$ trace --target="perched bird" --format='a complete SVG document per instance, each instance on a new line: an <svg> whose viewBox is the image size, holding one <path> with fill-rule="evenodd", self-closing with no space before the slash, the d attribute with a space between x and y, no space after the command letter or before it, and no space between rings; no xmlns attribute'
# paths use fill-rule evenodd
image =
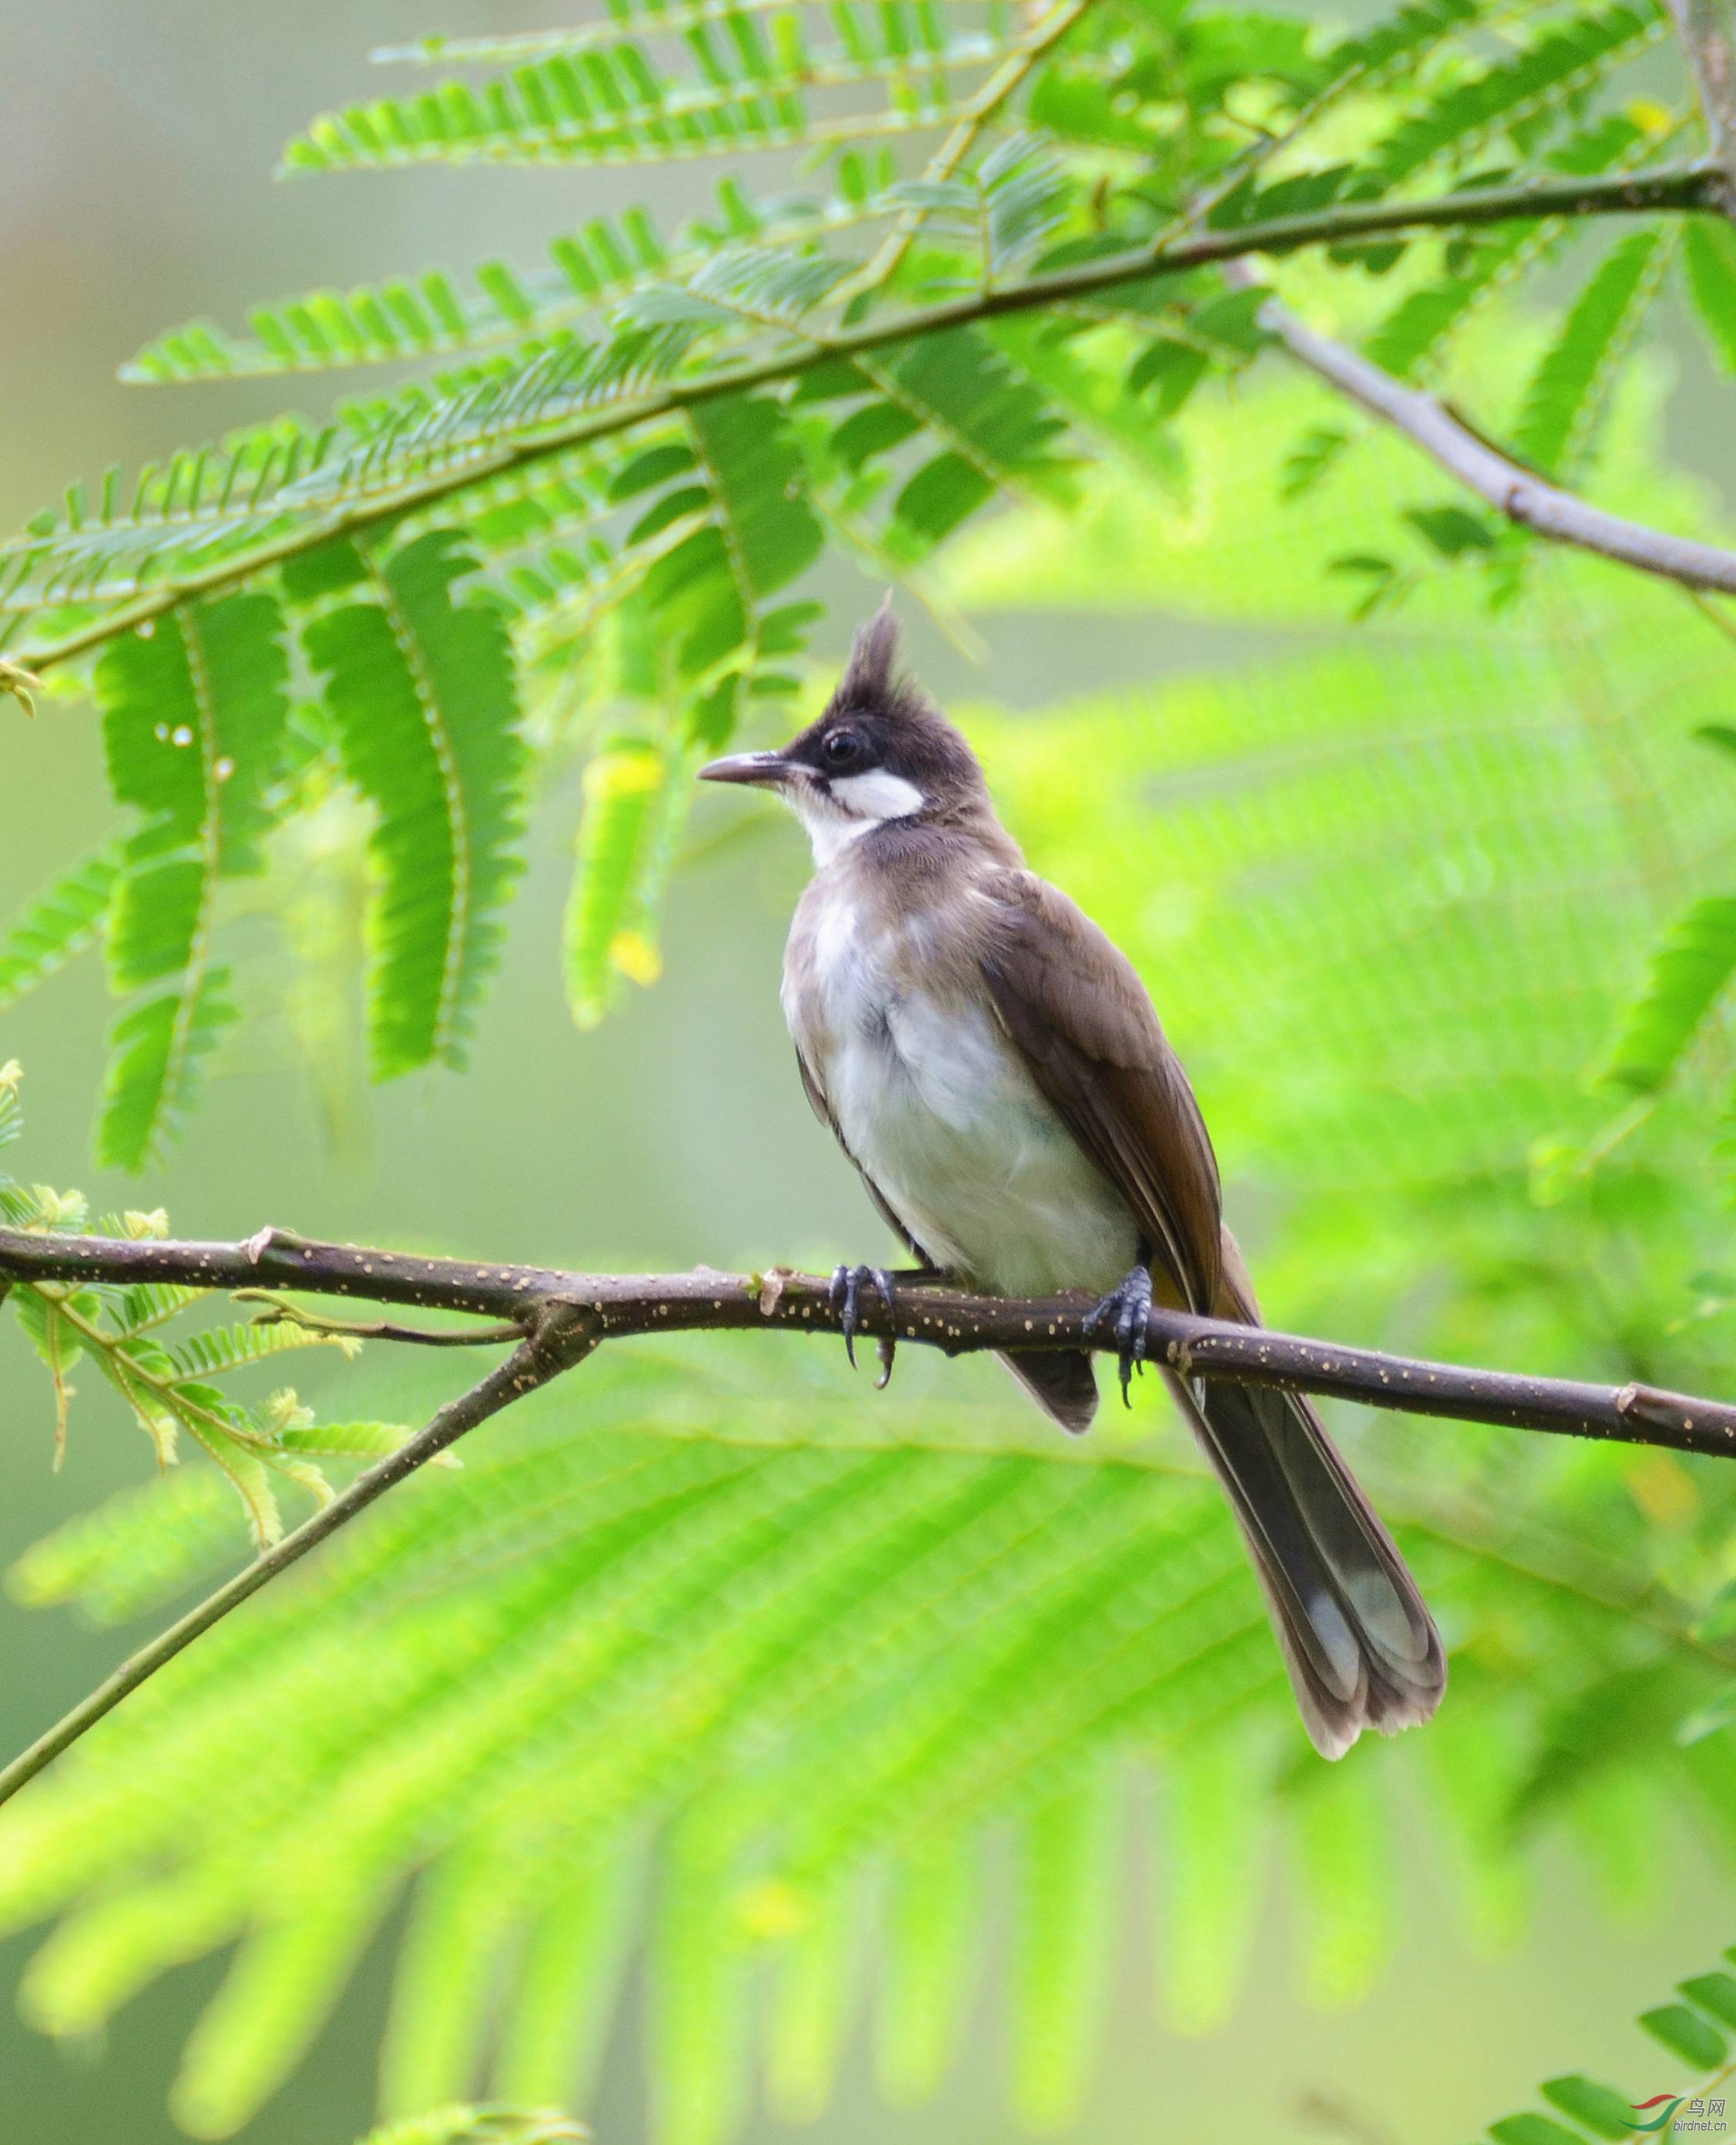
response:
<svg viewBox="0 0 1736 2145"><path fill-rule="evenodd" d="M1125 1395L1130 1365L1143 1359L1151 1301L1255 1325L1260 1314L1239 1247L1222 1221L1216 1157L1192 1091L1133 965L1069 898L1032 873L995 815L978 761L962 737L899 672L896 621L886 608L858 634L847 669L823 715L784 748L712 761L701 779L775 789L808 830L816 870L796 910L785 959L782 1000L808 1099L859 1170L876 1208L929 1273L986 1293L1027 1297L1077 1290L1100 1294L1095 1327L1115 1331ZM1230 1496L1259 1573L1307 1730L1323 1755L1339 1757L1367 1726L1393 1733L1431 1716L1445 1688L1445 1659L1437 1630L1399 1554L1304 1397L1270 1389L1188 1381L1165 1371L1170 1389ZM1002 1360L1063 1430L1084 1432L1099 1398L1089 1352L1012 1351ZM841 1267L835 1285L851 1338L865 1285L893 1302L893 1276Z"/></svg>

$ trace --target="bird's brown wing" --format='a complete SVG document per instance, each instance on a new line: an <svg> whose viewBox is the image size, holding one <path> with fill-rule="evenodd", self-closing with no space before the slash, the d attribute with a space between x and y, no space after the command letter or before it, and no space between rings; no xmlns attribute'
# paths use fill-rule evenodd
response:
<svg viewBox="0 0 1736 2145"><path fill-rule="evenodd" d="M796 1053L804 1090L817 1119L831 1131L839 1145L855 1166L877 1212L897 1238L920 1264L933 1270L935 1262L927 1252L916 1242L847 1144L817 1075L798 1044Z"/></svg>
<svg viewBox="0 0 1736 2145"><path fill-rule="evenodd" d="M1168 1273L1186 1307L1209 1314L1217 1303L1221 1258L1220 1191L1215 1153L1191 1089L1135 970L1120 950L1065 894L1026 871L995 873L986 887L995 915L983 970L997 1013L1043 1093L1074 1137L1131 1208L1157 1268Z"/></svg>
<svg viewBox="0 0 1736 2145"><path fill-rule="evenodd" d="M1006 873L993 883L1000 928L985 968L996 1008L1046 1098L1135 1212L1153 1250L1192 1309L1257 1325L1259 1310L1237 1250L1222 1229L1215 1160L1191 1092L1131 965L1064 895L1025 873ZM1389 1733L1430 1716L1445 1689L1446 1664L1439 1635L1399 1555L1304 1397L1219 1381L1207 1386L1165 1373L1167 1383L1229 1493L1266 1593L1304 1719L1322 1754L1339 1756L1366 1725Z"/></svg>

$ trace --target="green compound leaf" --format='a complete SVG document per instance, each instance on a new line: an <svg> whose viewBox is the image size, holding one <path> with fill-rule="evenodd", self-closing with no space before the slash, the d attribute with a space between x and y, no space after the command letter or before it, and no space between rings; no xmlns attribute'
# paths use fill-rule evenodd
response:
<svg viewBox="0 0 1736 2145"><path fill-rule="evenodd" d="M1583 465L1614 372L1657 292L1674 242L1659 230L1644 230L1618 244L1589 281L1568 314L1557 341L1541 361L1529 389L1512 440L1519 456L1550 475L1567 476Z"/></svg>
<svg viewBox="0 0 1736 2145"><path fill-rule="evenodd" d="M204 1066L227 1029L241 1017L227 995L228 971L217 968L178 988L145 999L116 1022L109 1034L110 1058L97 1126L96 1151L99 1165L134 1170L144 1168L181 1127L202 1094Z"/></svg>
<svg viewBox="0 0 1736 2145"><path fill-rule="evenodd" d="M945 2075L966 2023L979 1960L982 1889L981 1842L967 1829L915 1842L892 1868L881 1933L882 1983L875 2008L876 2073L881 2091L895 2108L914 2107L935 2092Z"/></svg>
<svg viewBox="0 0 1736 2145"><path fill-rule="evenodd" d="M690 412L690 427L700 478L696 506L711 505L707 523L656 562L646 578L646 598L679 638L679 669L683 677L696 679L756 641L762 600L793 581L820 555L825 533L806 497L805 460L783 409L769 398L732 395L701 406Z"/></svg>
<svg viewBox="0 0 1736 2145"><path fill-rule="evenodd" d="M68 871L30 905L0 944L0 1012L5 1009L91 945L104 925L122 868L122 848L113 844Z"/></svg>
<svg viewBox="0 0 1736 2145"><path fill-rule="evenodd" d="M1120 1898L1121 1801L1115 1776L1096 1773L1040 1805L1025 1820L1020 1839L1017 1928L1013 1957L1014 2098L1020 2113L1032 2129L1057 2130L1075 2118L1090 2078L1104 2018Z"/></svg>
<svg viewBox="0 0 1736 2145"><path fill-rule="evenodd" d="M595 1027L611 1004L623 979L648 986L661 973L655 930L661 893L688 807L690 788L684 760L671 760L649 744L631 743L599 753L587 764L583 781L584 808L578 834L576 867L563 932L564 968L569 1005L578 1027Z"/></svg>
<svg viewBox="0 0 1736 2145"><path fill-rule="evenodd" d="M1659 35L1665 27L1664 10L1659 5L1621 5L1594 8L1576 17L1550 22L1520 51L1452 84L1404 119L1373 153L1383 192L1451 154L1474 152L1504 131L1535 127L1573 107L1611 69Z"/></svg>
<svg viewBox="0 0 1736 2145"><path fill-rule="evenodd" d="M1694 903L1671 928L1653 956L1644 993L1628 1012L1623 1029L1609 1054L1605 1077L1639 1093L1654 1093L1667 1083L1695 1039L1736 972L1736 897L1709 897Z"/></svg>
<svg viewBox="0 0 1736 2145"><path fill-rule="evenodd" d="M1719 218L1689 218L1684 236L1684 263L1689 291L1715 357L1724 371L1736 375L1736 230Z"/></svg>
<svg viewBox="0 0 1736 2145"><path fill-rule="evenodd" d="M271 596L249 591L190 606L108 646L96 677L111 784L117 799L143 814L143 824L126 842L108 907L107 942L111 983L118 993L152 988L152 997L122 1017L110 1037L112 1053L97 1142L103 1164L139 1170L157 1154L196 1096L197 1067L236 1014L210 962L218 880L259 870L270 817L267 789L280 764L289 708L281 611Z"/></svg>
<svg viewBox="0 0 1736 2145"><path fill-rule="evenodd" d="M543 46L513 68L477 86L448 79L411 98L381 100L321 117L285 150L284 170L293 172L387 167L426 162L633 164L824 142L846 142L954 123L984 68L1006 51L1011 38L975 30L947 35L944 9L898 7L832 10L840 34L835 43L810 47L801 10L785 7L764 27L752 8L688 12L693 17L679 50L686 71L667 74L656 54L626 33L570 52ZM838 111L838 92L854 92L855 111Z"/></svg>
<svg viewBox="0 0 1736 2145"><path fill-rule="evenodd" d="M453 598L453 586L474 571L474 561L453 531L435 531L382 558L342 545L290 580L292 591L304 598L347 580L361 599L317 618L304 635L310 659L323 673L347 776L378 814L369 848L376 878L370 923L370 1046L374 1077L387 1080L435 1061L461 1067L484 984L499 958L501 911L521 871L524 757L511 649L497 613Z"/></svg>

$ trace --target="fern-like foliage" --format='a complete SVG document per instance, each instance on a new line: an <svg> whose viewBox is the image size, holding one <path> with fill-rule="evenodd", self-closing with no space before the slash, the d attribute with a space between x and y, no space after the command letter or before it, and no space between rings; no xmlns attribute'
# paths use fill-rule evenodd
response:
<svg viewBox="0 0 1736 2145"><path fill-rule="evenodd" d="M1399 1812L1424 1804L1484 1935L1512 1931L1537 1853L1573 1841L1608 1883L1632 1882L1632 1830L1699 1825L1718 1855L1732 1853L1728 1470L1542 1439L1385 1426L1355 1453L1456 1646L1451 1700L1426 1734L1308 1764L1235 1526L1178 1426L1145 1412L1065 1446L979 1370L905 1362L875 1411L835 1361L709 1340L705 1351L606 1351L447 1474L418 1481L165 1675L161 1690L0 1822L0 1914L52 1924L27 1975L27 2012L50 2032L84 2033L178 1963L235 1944L227 1978L183 2055L175 2108L201 2134L233 2130L293 2068L382 1929L400 1929L382 2093L394 2117L483 2091L583 2108L637 1957L660 2138L716 2145L739 2122L757 2068L781 2114L811 2117L861 2034L898 2105L932 2093L957 2052L991 1932L1008 1951L1009 2096L1035 2122L1066 2120L1095 2072L1101 1979L1119 1952L1133 1792L1155 1799L1160 2001L1196 2031L1234 2001L1271 1866L1297 1901L1308 1987L1339 2003L1369 1984L1399 1932L1392 1874ZM1602 1105L1581 1086L1661 900L1685 901L1716 883L1726 817L1699 744L1654 718L1661 689L1684 724L1723 704L1723 644L1674 601L1577 569L1493 637L1474 590L1427 589L1429 635L1280 656L1020 719L977 709L971 727L1034 864L1072 888L1145 967L1198 1079L1230 1176L1292 1217L1261 1267L1274 1317L1375 1336L1399 1317L1467 1356L1715 1390L1732 1372L1728 1324L1679 1320L1682 1277L1715 1259L1728 1221L1693 1156L1699 1128L1656 1121L1618 1197L1564 1209L1532 1202L1527 1163L1540 1129L1590 1127ZM975 600L1149 602L1154 584L1196 617L1294 625L1336 615L1320 551L1364 535L1392 470L1328 471L1300 535L1255 510L1319 398L1300 391L1195 398L1182 426L1214 491L1184 502L1090 471L1073 521L1037 504L983 530L955 568ZM49 1537L18 1568L28 1598L112 1620L222 1567L216 1506L172 1476ZM606 963L630 908L666 746L645 694L668 639L628 634L612 654L608 707L637 703L639 727L600 734L581 948ZM1596 597L1598 726L1585 720L1577 633ZM356 1619L367 1618L372 1674L354 1675Z"/></svg>
<svg viewBox="0 0 1736 2145"><path fill-rule="evenodd" d="M289 172L382 167L431 161L629 164L898 134L946 123L967 113L970 82L1006 50L1010 7L875 7L846 2L827 10L789 6L646 11L645 29L670 33L671 65L620 17L605 31L550 36L511 70L475 85L449 79L410 98L380 100L317 119L284 152ZM502 54L499 44L451 41L443 58L484 62ZM853 109L835 114L826 92L856 92ZM830 14L833 37L820 43L811 32Z"/></svg>
<svg viewBox="0 0 1736 2145"><path fill-rule="evenodd" d="M498 957L499 912L517 874L523 769L513 667L504 628L495 611L454 600L453 590L475 567L451 533L434 531L386 553L341 543L307 555L286 577L298 600L329 600L304 635L308 656L322 676L345 774L377 815L370 847L378 884L372 923L371 1043L375 1076L387 1079L436 1060L460 1065L481 986Z"/></svg>
<svg viewBox="0 0 1736 2145"><path fill-rule="evenodd" d="M1653 957L1645 995L1634 1004L1609 1055L1609 1077L1640 1093L1655 1092L1669 1080L1725 992L1736 966L1736 899L1710 895L1694 903L1675 924Z"/></svg>
<svg viewBox="0 0 1736 2145"><path fill-rule="evenodd" d="M1514 431L1514 445L1521 457L1551 475L1570 476L1581 466L1608 387L1669 263L1669 248L1661 233L1644 230L1622 241L1588 282L1564 321L1560 336L1544 356L1530 385Z"/></svg>
<svg viewBox="0 0 1736 2145"><path fill-rule="evenodd" d="M96 941L107 916L122 869L122 852L111 847L73 868L41 895L18 918L0 948L0 1010L3 1010Z"/></svg>
<svg viewBox="0 0 1736 2145"><path fill-rule="evenodd" d="M1546 180L1654 165L1696 137L1686 83L1649 57L1668 20L1660 0L1551 0L1515 14L1478 0L1411 0L1349 38L1190 2L1155 16L1133 0L1049 0L1040 7L685 0L608 10L525 38L432 39L387 56L437 75L316 121L286 152L286 168L311 174L446 161L647 164L791 147L811 152L801 192L761 195L736 176L671 233L637 207L563 234L541 265L436 268L262 306L244 336L194 321L142 351L128 376L161 382L418 362L425 375L364 392L317 426L285 418L67 499L0 550L0 649L52 662L157 629L161 679L138 654L136 697L163 692L171 733L197 729L174 656L232 601L277 606L272 642L310 701L246 775L269 834L357 794L372 811L370 1028L377 1073L461 1061L517 869L529 738L642 741L670 768L789 697L813 610L791 599L830 544L926 598L936 554L996 501L1036 497L1065 507L1079 465L1104 450L1177 481L1177 424L1200 386L1259 354L1260 291L1228 288L1219 272L1149 273L1150 248L1181 232L1423 197L1504 174ZM138 843L98 917L97 878L65 882L0 958L0 996L37 979L103 928L121 1010L98 1151L132 1167L158 1156L249 988L213 953L218 883L247 863L209 797L147 883ZM1522 455L1567 477L1588 466L1610 381L1681 261L1699 314L1722 356L1731 267L1716 226L1698 218L1681 246L1663 226L1620 236L1566 307L1512 415L1476 413ZM1366 321L1365 280L1396 272L1399 291L1369 347L1406 376L1427 378L1481 310L1567 249L1568 224L1521 216L1477 231L1346 242L1267 271ZM571 910L618 940L626 972L583 922L568 930L568 984L586 1019L607 1001L610 976L654 967L656 900L676 811L630 892L620 832L582 842ZM1449 570L1509 601L1522 586L1527 547L1476 515L1403 500L1404 560L1378 542L1352 555L1371 610ZM666 650L651 700L599 698L596 650L630 609ZM1619 105L1621 71L1644 59L1670 102ZM1046 280L1103 262L1113 278L1091 296L1045 296ZM521 725L518 704L585 704L590 727ZM1354 443L1332 425L1296 460L1300 485Z"/></svg>
<svg viewBox="0 0 1736 2145"><path fill-rule="evenodd" d="M111 644L98 672L107 759L115 796L142 815L107 902L106 941L111 981L117 994L146 993L117 1022L98 1142L99 1159L138 1169L191 1105L202 1063L234 1014L224 972L212 964L215 907L221 878L260 869L268 787L279 766L288 713L287 664L279 606L264 593L241 593L190 607Z"/></svg>

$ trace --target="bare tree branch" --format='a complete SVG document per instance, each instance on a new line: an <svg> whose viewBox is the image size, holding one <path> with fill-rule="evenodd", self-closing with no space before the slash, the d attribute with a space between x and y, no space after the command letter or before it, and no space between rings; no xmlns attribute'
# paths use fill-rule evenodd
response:
<svg viewBox="0 0 1736 2145"><path fill-rule="evenodd" d="M469 1390L444 1406L415 1437L358 1476L346 1490L120 1665L107 1679L0 1772L0 1805L7 1800L179 1652L385 1493L481 1423L581 1361L597 1343L592 1323L571 1306L551 1307L508 1357Z"/></svg>
<svg viewBox="0 0 1736 2145"><path fill-rule="evenodd" d="M670 1275L604 1275L414 1257L374 1248L317 1242L270 1228L243 1243L109 1239L0 1229L0 1282L166 1282L212 1289L276 1288L432 1308L501 1320L533 1336L552 1318L581 1321L590 1342L661 1332L778 1330L837 1334L842 1327L829 1279L776 1267L762 1276L723 1273L705 1267ZM1736 1457L1736 1406L1632 1386L1618 1388L1414 1360L1153 1306L1147 1327L1150 1356L1187 1376L1313 1391L1391 1410L1669 1447L1679 1451ZM1002 1349L1112 1349L1113 1343L1086 1328L1094 1299L1080 1293L1029 1301L968 1294L939 1283L900 1282L895 1311L865 1299L857 1325L864 1336L931 1346L949 1355Z"/></svg>
<svg viewBox="0 0 1736 2145"><path fill-rule="evenodd" d="M1736 594L1736 552L1654 529L1596 507L1505 456L1425 391L1410 388L1359 352L1314 329L1275 298L1261 308L1259 321L1304 366L1369 411L1405 435L1445 470L1514 522L1542 535L1695 589Z"/></svg>
<svg viewBox="0 0 1736 2145"><path fill-rule="evenodd" d="M314 1242L268 1227L242 1243L119 1239L0 1229L0 1295L17 1286L175 1283L257 1300L261 1286L491 1317L500 1322L483 1332L458 1336L384 1326L392 1339L488 1344L521 1336L509 1359L439 1411L422 1431L145 1646L0 1773L2 1804L179 1652L385 1493L481 1422L560 1376L608 1339L656 1332L776 1330L839 1333L842 1321L830 1279L776 1267L764 1274L601 1275L409 1256L384 1250ZM1379 1408L1665 1447L1680 1452L1736 1457L1736 1406L1631 1384L1617 1388L1401 1357L1153 1307L1146 1327L1150 1356L1184 1376L1334 1395ZM889 1348L900 1340L933 1346L949 1355L1000 1349L1107 1349L1085 1294L1025 1301L967 1294L940 1284L902 1282L890 1309L874 1296L860 1306L859 1331Z"/></svg>

